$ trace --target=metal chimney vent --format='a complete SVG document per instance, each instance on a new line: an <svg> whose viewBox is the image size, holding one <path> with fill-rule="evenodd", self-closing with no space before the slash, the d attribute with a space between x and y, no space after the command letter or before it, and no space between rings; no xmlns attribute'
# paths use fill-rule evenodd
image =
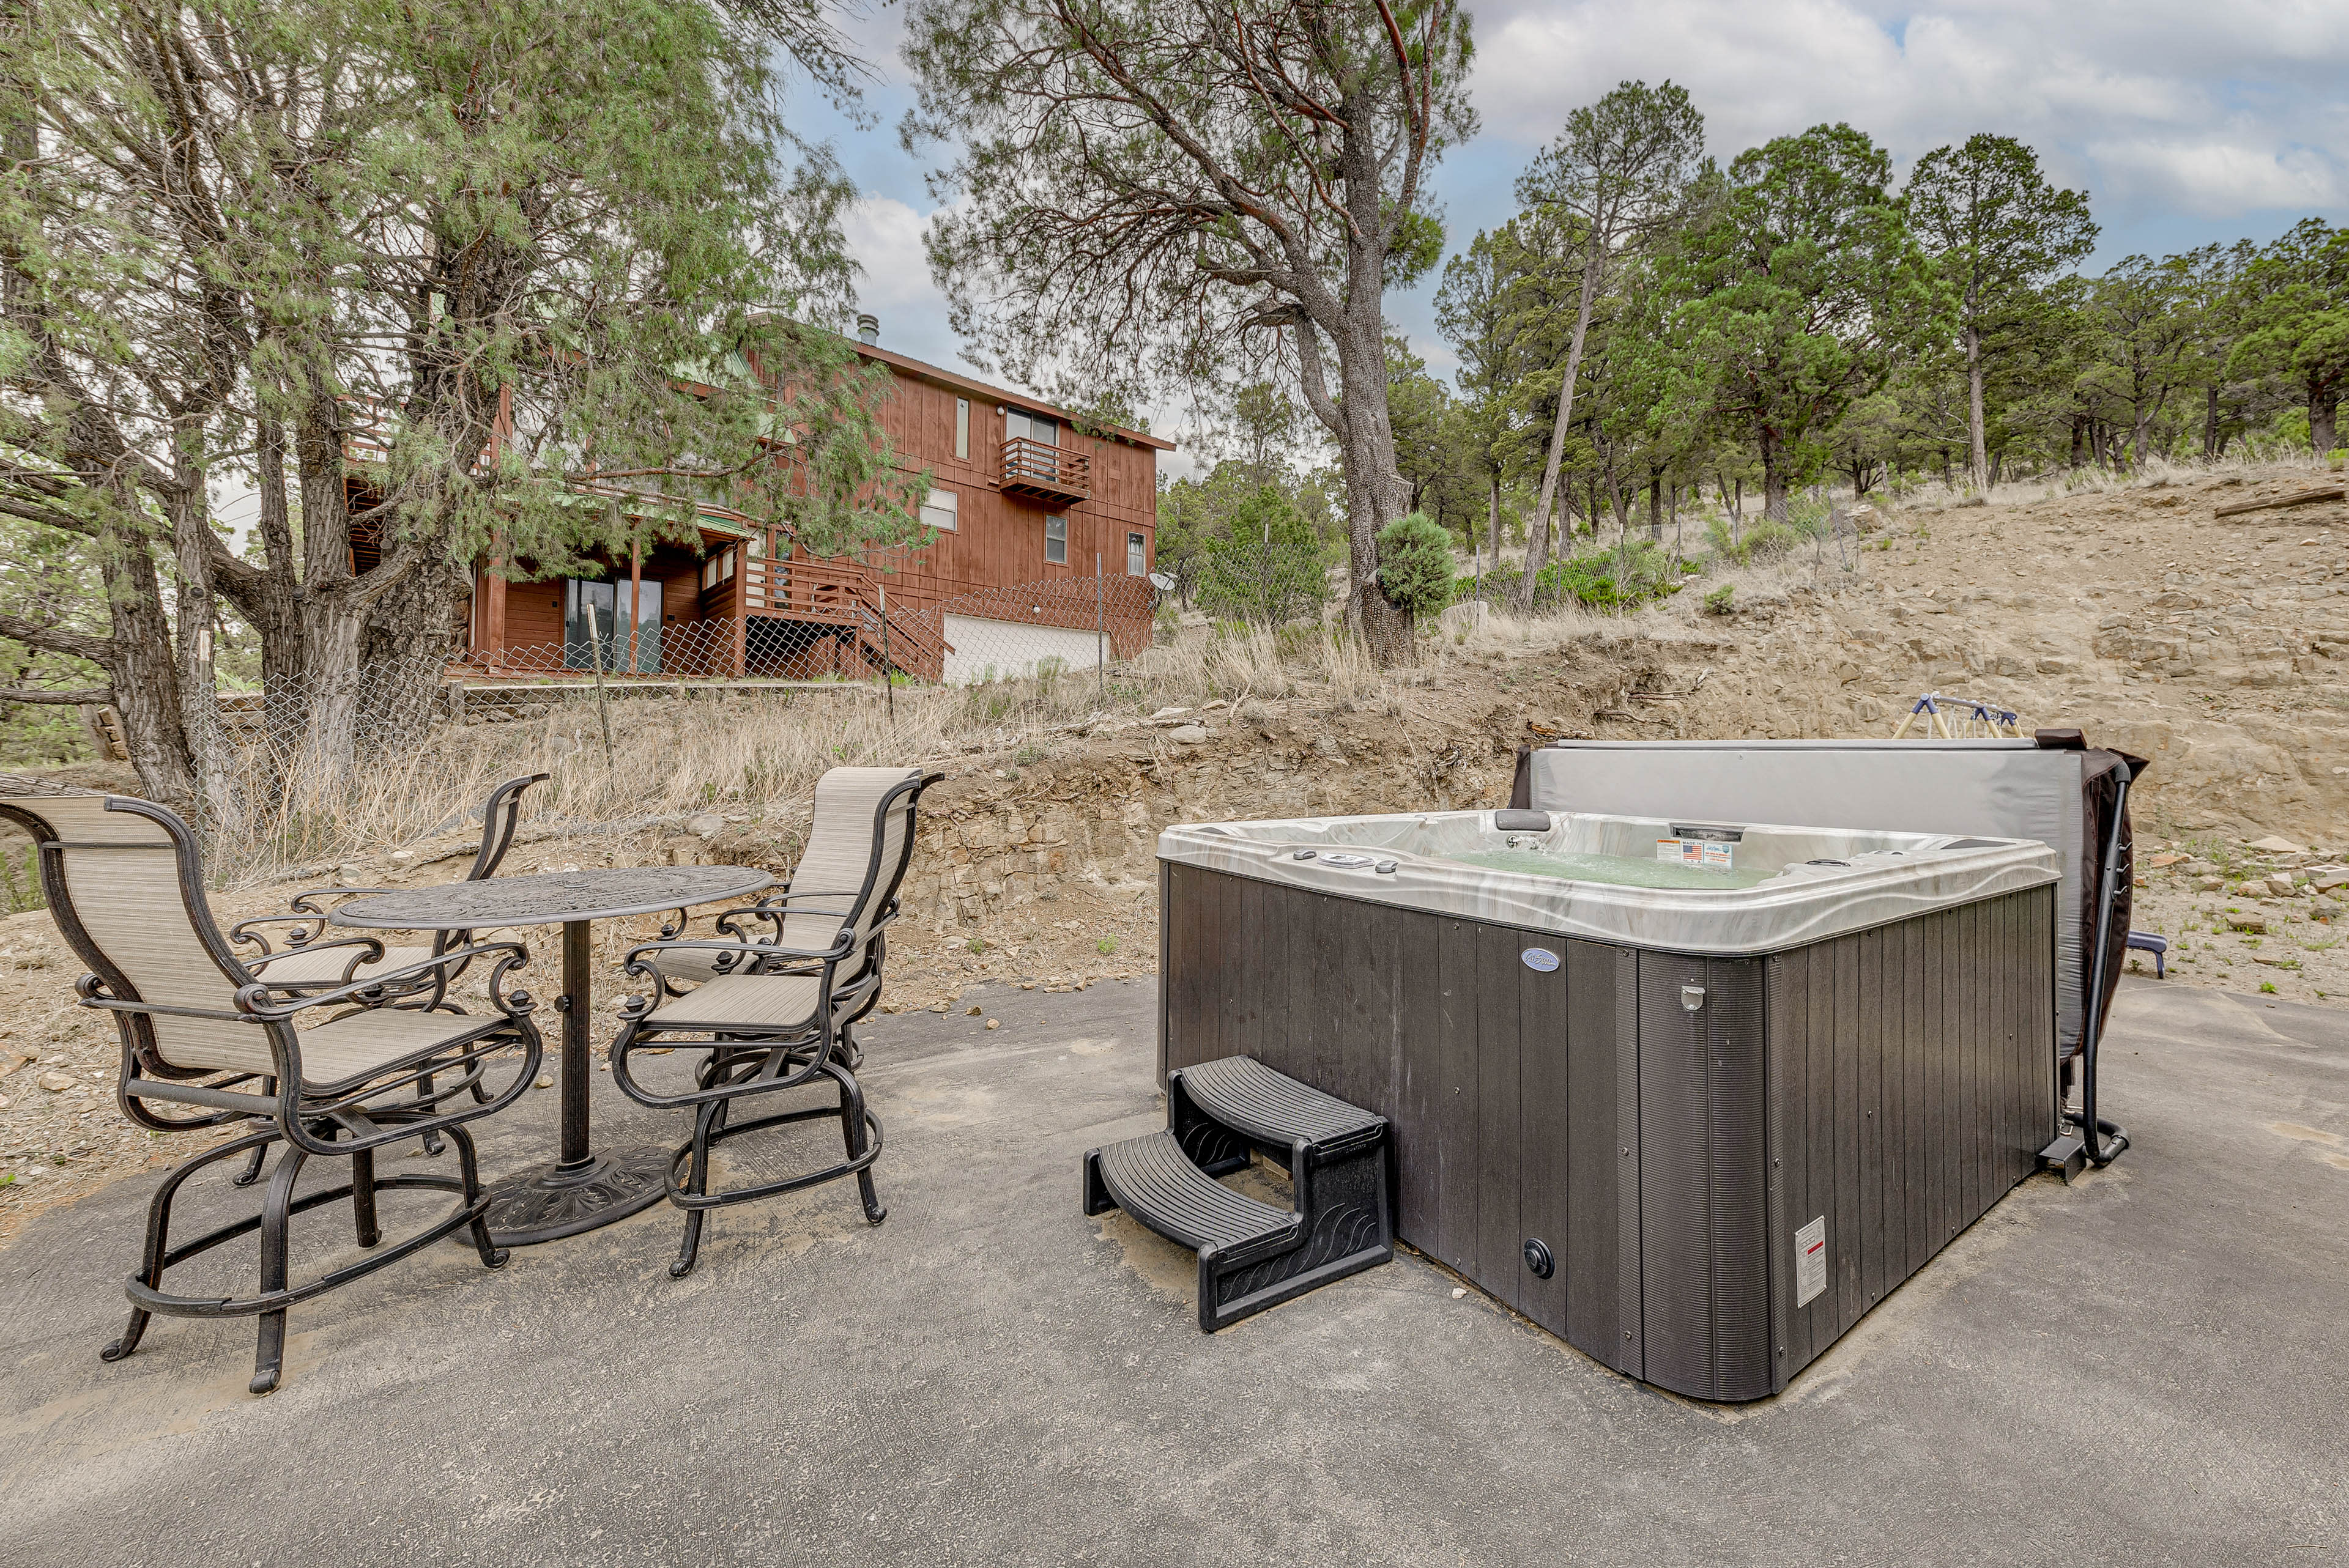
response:
<svg viewBox="0 0 2349 1568"><path fill-rule="evenodd" d="M860 313L857 318L857 330L859 341L866 346L877 346L879 323L876 315L868 313Z"/></svg>

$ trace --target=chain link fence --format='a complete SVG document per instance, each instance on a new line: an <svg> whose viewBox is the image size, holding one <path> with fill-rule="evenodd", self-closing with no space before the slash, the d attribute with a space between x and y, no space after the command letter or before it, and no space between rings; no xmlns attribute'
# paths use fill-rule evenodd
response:
<svg viewBox="0 0 2349 1568"><path fill-rule="evenodd" d="M788 820L824 768L999 751L1020 758L1061 735L1095 732L1104 721L1226 697L1287 696L1303 684L1353 697L1376 681L1365 654L1342 631L1343 567L1309 553L1226 549L1191 578L1076 574L916 602L895 575L874 593L871 612L822 618L778 614L677 622L581 638L376 660L342 673L219 693L222 750L200 747L198 799L190 813L217 884L234 888L294 871L323 880L370 857L438 856L470 832L466 815L502 779L547 772L529 804L534 830L661 833L717 810L732 820ZM98 709L97 728L119 746L119 726ZM1134 744L1156 747L1156 728Z"/></svg>

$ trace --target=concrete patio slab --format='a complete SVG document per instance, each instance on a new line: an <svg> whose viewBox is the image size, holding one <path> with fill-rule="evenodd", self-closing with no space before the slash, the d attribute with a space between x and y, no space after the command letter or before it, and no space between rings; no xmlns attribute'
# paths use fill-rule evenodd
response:
<svg viewBox="0 0 2349 1568"><path fill-rule="evenodd" d="M0 1563L36 1565L434 1562L519 1564L1235 1563L2333 1563L2349 1557L2349 1027L2339 1014L2137 983L2124 988L2110 1047L2105 1100L2137 1141L2119 1163L2069 1188L2043 1176L2017 1190L1775 1400L1734 1409L1698 1407L1626 1382L1412 1256L1204 1337L1193 1325L1191 1258L1118 1219L1079 1217L1078 1160L1085 1148L1155 1126L1153 995L1147 983L990 998L1000 1030L957 1015L887 1017L869 1032L867 1085L889 1140L878 1169L889 1221L868 1231L846 1183L715 1215L698 1273L667 1279L679 1222L666 1209L516 1258L492 1275L452 1243L295 1311L286 1385L268 1399L248 1398L252 1325L160 1320L135 1357L103 1367L150 1180L126 1182L38 1222L0 1256ZM551 1093L484 1129L490 1171L523 1165L553 1144ZM676 1140L678 1125L621 1101L598 1077L598 1141ZM324 1256L339 1242L331 1208L311 1223ZM253 1200L208 1177L220 1212Z"/></svg>

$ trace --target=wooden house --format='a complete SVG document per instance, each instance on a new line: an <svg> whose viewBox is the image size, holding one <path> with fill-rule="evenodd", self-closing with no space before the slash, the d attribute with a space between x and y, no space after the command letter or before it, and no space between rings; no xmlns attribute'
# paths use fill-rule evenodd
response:
<svg viewBox="0 0 2349 1568"><path fill-rule="evenodd" d="M935 542L872 562L813 558L782 528L711 505L699 507L698 540L666 543L636 560L609 562L595 575L530 579L476 563L464 671L470 678L587 673L600 660L608 675L746 678L872 677L885 665L913 676L953 681L1020 673L1051 658L1071 668L1132 655L1148 642L1155 540L1156 457L1174 444L1134 430L1082 431L1066 410L881 347L870 316L862 318L858 354L889 370L893 382L880 416L903 471L933 475L922 516Z"/></svg>

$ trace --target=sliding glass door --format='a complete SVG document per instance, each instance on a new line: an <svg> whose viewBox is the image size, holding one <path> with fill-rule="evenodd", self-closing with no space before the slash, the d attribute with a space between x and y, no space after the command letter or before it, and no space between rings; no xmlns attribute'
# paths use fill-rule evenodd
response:
<svg viewBox="0 0 2349 1568"><path fill-rule="evenodd" d="M633 604L629 581L596 581L573 578L565 580L564 619L564 666L588 670L600 664L605 670L614 672L657 673L660 669L660 638L662 621L662 583L657 580L644 581ZM633 665L630 659L629 632L632 618L636 632Z"/></svg>

